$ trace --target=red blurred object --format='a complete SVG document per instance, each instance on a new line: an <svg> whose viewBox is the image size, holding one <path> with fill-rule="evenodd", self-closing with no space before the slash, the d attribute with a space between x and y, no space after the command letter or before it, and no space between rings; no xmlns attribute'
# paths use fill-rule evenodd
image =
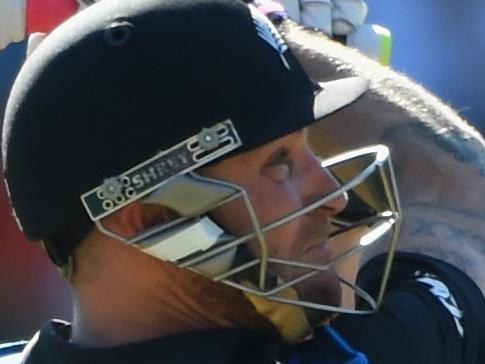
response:
<svg viewBox="0 0 485 364"><path fill-rule="evenodd" d="M49 32L62 22L77 12L79 6L76 0L26 0L26 33L29 34L36 32L42 32L46 33Z"/></svg>
<svg viewBox="0 0 485 364"><path fill-rule="evenodd" d="M43 322L53 317L69 319L71 314L70 288L68 283L60 276L54 266L47 257L40 244L27 241L17 226L11 212L11 208L8 201L2 175L0 174L1 179L0 184L0 342L30 338Z"/></svg>
<svg viewBox="0 0 485 364"><path fill-rule="evenodd" d="M20 231L13 217L11 207L8 200L2 173L0 171L0 342L18 339L28 339L39 328L42 322L54 317L59 318L69 319L71 315L70 285L58 273L55 267L49 260L40 244L29 242ZM26 0L26 33L43 32L48 32L78 11L78 5L76 0ZM2 123L4 105L0 105L0 128Z"/></svg>

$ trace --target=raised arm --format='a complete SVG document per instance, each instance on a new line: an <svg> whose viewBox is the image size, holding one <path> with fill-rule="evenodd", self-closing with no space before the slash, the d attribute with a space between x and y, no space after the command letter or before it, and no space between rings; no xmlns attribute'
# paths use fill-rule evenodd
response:
<svg viewBox="0 0 485 364"><path fill-rule="evenodd" d="M309 73L317 80L327 80L343 73L368 77L371 82L371 91L353 105L312 128L310 132L310 138L316 150L324 156L353 147L379 143L385 144L391 148L402 205L404 218L399 250L426 254L447 261L467 273L480 287L485 295L485 143L481 135L461 118L458 114L429 92L405 77L368 59L357 52L336 44L319 34L315 34L291 25L287 26L286 35ZM328 61L328 54L333 54L332 60Z"/></svg>

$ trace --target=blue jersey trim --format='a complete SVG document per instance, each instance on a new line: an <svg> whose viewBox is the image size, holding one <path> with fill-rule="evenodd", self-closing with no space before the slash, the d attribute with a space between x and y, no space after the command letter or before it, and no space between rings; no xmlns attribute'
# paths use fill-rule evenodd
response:
<svg viewBox="0 0 485 364"><path fill-rule="evenodd" d="M328 335L334 339L336 344L338 344L339 348L349 356L350 360L345 361L345 364L370 364L365 354L356 350L332 327L327 325L323 328L327 333Z"/></svg>
<svg viewBox="0 0 485 364"><path fill-rule="evenodd" d="M296 345L288 356L287 360L287 364L370 364L365 354L353 348L335 329L327 325L315 330L313 338Z"/></svg>

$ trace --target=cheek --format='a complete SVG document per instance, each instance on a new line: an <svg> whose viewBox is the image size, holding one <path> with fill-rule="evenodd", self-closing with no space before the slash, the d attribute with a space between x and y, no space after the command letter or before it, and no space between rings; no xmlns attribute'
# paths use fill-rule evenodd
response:
<svg viewBox="0 0 485 364"><path fill-rule="evenodd" d="M299 222L295 220L278 228L271 231L266 234L266 240L269 252L271 256L283 258L289 258L294 257L298 255L299 247L298 240Z"/></svg>
<svg viewBox="0 0 485 364"><path fill-rule="evenodd" d="M263 226L271 223L302 207L300 196L297 192L295 187L289 184L274 186L271 188L264 189L265 193L252 194L252 203L257 215L259 223ZM298 248L295 243L297 239L300 224L298 220L294 220L290 222L265 233L265 237L268 247L270 255L286 258L291 257ZM260 250L258 241L252 241L252 247L258 255Z"/></svg>
<svg viewBox="0 0 485 364"><path fill-rule="evenodd" d="M273 222L303 206L296 186L289 183L278 185L260 180L259 183L245 188L260 225L263 226ZM250 217L243 199L237 199L216 209L211 212L211 217L227 231L234 236L243 236L253 231ZM299 220L294 220L288 223L270 231L264 234L267 245L270 255L284 258L288 258L298 256L299 246L297 243L300 229L300 224ZM258 239L253 239L249 244L250 249L255 255L260 256L261 248L260 243Z"/></svg>
<svg viewBox="0 0 485 364"><path fill-rule="evenodd" d="M247 190L252 205L261 224L265 225L274 221L302 207L301 195L296 184L290 182L279 184L269 182L263 179L261 183L253 188L248 188Z"/></svg>

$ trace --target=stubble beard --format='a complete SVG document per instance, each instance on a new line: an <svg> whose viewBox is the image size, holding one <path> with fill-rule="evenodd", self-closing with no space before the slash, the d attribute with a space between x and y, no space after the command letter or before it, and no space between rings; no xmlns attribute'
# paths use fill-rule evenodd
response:
<svg viewBox="0 0 485 364"><path fill-rule="evenodd" d="M295 286L298 296L302 301L306 301L322 305L336 307L340 307L342 302L342 290L336 273L329 269L328 271L322 272L300 283ZM333 312L321 309L304 308L308 321L313 328L329 322L336 314Z"/></svg>
<svg viewBox="0 0 485 364"><path fill-rule="evenodd" d="M321 305L336 307L340 307L342 303L342 289L339 278L336 272L330 266L329 270L321 271L310 277L292 286L297 292L299 300ZM304 308L307 317L312 327L316 327L328 322L336 316L335 312L320 309ZM313 271L311 268L284 267L274 267L275 273L287 282ZM299 242L308 241L315 241L328 234L321 229L308 226L301 229ZM328 263L332 257L331 246L327 244L324 249L327 250L326 257L318 261L310 256L304 256L291 259L304 263L319 264L324 265Z"/></svg>

